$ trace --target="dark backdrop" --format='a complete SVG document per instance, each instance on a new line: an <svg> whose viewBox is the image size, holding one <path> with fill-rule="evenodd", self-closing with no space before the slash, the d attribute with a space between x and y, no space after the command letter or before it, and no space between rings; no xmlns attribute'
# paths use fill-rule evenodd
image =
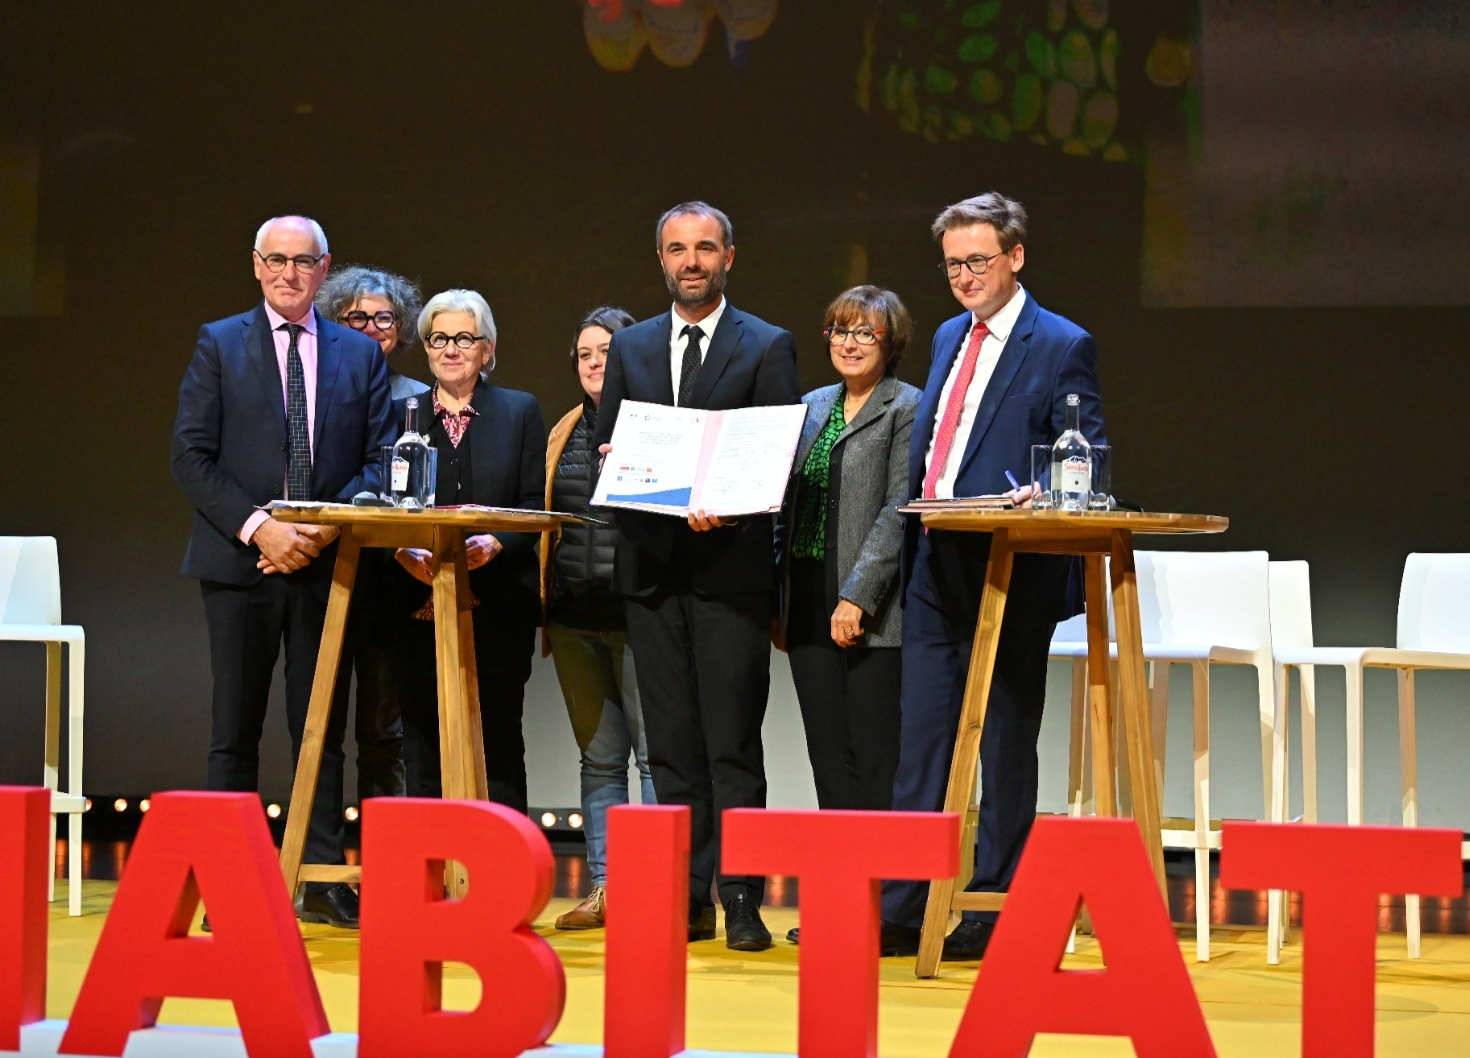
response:
<svg viewBox="0 0 1470 1058"><path fill-rule="evenodd" d="M943 95L912 35L979 5L786 1L762 35L732 46L718 18L692 64L674 68L645 50L628 72L609 72L593 60L576 0L351 5L147 3L117 6L17 1L8 6L0 69L0 138L36 160L33 301L0 320L0 359L9 393L12 460L0 506L0 534L53 534L60 540L65 617L88 628L88 789L137 792L202 783L207 732L208 670L198 587L178 573L191 515L166 466L177 387L200 323L247 309L260 297L247 261L255 227L272 214L303 211L323 222L336 263L372 263L419 278L426 293L463 285L485 293L500 325L498 382L536 393L550 422L579 396L565 353L577 318L605 301L647 317L668 306L652 252L653 219L672 202L703 196L733 216L739 253L729 286L733 302L795 332L805 387L830 379L818 328L826 301L853 280L893 286L912 308L918 333L900 374L921 385L933 329L955 311L926 226L944 204L992 187L1023 199L1033 218L1023 281L1042 304L1079 322L1097 337L1118 494L1152 508L1228 514L1231 531L1203 544L1312 560L1318 642L1392 642L1399 573L1409 550L1464 550L1465 494L1455 467L1466 412L1465 307L1141 308L1150 137L1197 134L1200 100L1188 77L1146 67L1145 55L1198 33L1197 17L1113 14L1121 40L1115 160L1016 134L1002 138L914 123L909 102L888 110L881 81L888 67L919 70L919 94ZM40 650L0 645L0 782L36 781L40 755ZM1416 249L1364 216L1362 270L1387 274ZM283 739L273 723L274 789L284 793ZM1008 4L1003 16L1037 18L1046 4ZM945 50L942 26L921 47ZM402 366L423 377L421 349ZM864 101L863 56L875 72Z"/></svg>

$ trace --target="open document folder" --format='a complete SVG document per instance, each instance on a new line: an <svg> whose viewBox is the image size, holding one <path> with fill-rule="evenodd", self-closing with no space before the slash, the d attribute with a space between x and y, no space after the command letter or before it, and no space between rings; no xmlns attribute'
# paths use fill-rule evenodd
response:
<svg viewBox="0 0 1470 1058"><path fill-rule="evenodd" d="M619 507L683 517L698 509L719 517L772 512L781 508L806 411L806 405L773 406L713 411L624 400L611 439L612 451L606 458L592 501L593 506Z"/></svg>

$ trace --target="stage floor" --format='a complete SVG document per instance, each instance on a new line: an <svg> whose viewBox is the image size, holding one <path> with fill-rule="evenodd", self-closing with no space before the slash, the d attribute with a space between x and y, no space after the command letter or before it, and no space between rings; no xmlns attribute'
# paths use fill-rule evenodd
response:
<svg viewBox="0 0 1470 1058"><path fill-rule="evenodd" d="M778 939L774 950L754 955L730 952L720 939L690 945L687 1040L689 1048L793 1054L795 1050L798 949L779 938L799 920L796 908L769 908L764 917ZM1180 946L1220 1057L1295 1058L1300 1052L1301 949L1297 933L1278 967L1266 966L1264 931L1219 926L1212 932L1213 961L1194 963L1193 929L1181 933ZM1403 934L1381 934L1378 946L1378 1053L1384 1056L1462 1054L1470 1034L1470 936L1424 934L1422 961L1407 960ZM944 1058L977 972L973 965L946 965L939 980L919 981L912 976L912 958L882 960L879 1027L882 1058ZM603 931L559 932L550 923L576 901L559 897L552 900L536 927L558 952L567 973L567 1006L553 1043L600 1043L602 1013ZM84 882L84 915L75 919L66 916L65 883L60 881L51 911L48 1017L68 1017L116 887L113 881ZM333 1030L357 1031L357 934L309 924L302 933ZM1132 1046L1120 1039L1046 1037L1038 1040L1031 1056L1129 1056ZM162 1023L234 1026L233 1010L227 1002L169 999L163 1005ZM467 968L446 968L445 1004L466 1010L479 1001L479 981ZM1078 954L1063 965L1096 969L1103 964L1095 941L1079 937Z"/></svg>

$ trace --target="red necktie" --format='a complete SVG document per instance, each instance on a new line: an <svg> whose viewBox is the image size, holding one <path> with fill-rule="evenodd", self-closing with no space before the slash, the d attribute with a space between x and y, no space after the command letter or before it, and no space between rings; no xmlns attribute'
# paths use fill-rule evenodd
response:
<svg viewBox="0 0 1470 1058"><path fill-rule="evenodd" d="M965 351L955 383L952 388L937 429L935 445L923 483L923 498L932 499L936 497L936 486L945 469L955 438L966 395L974 375L983 341L989 330L985 322L977 322L972 330L970 341Z"/></svg>

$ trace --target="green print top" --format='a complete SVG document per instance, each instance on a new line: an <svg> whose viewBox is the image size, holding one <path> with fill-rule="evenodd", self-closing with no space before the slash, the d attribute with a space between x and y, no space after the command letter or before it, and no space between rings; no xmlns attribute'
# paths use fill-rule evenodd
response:
<svg viewBox="0 0 1470 1058"><path fill-rule="evenodd" d="M831 450L846 426L844 407L846 390L844 385L833 402L831 413L802 467L797 497L793 534L792 556L824 561Z"/></svg>

